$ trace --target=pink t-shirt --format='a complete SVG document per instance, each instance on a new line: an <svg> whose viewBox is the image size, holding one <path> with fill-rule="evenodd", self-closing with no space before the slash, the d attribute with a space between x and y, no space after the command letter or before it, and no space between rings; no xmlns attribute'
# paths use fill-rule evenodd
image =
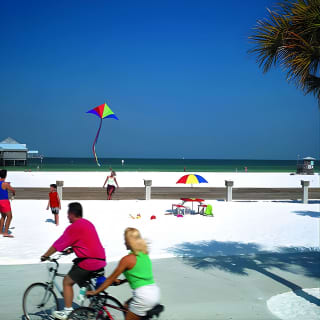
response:
<svg viewBox="0 0 320 320"><path fill-rule="evenodd" d="M62 251L68 247L72 247L77 257L81 258L88 257L93 258L106 259L105 251L101 243L95 228L93 224L86 219L80 218L67 227L63 234L59 239L54 242L53 247L58 251ZM100 269L106 266L106 261L93 259L85 259L77 265L86 270L92 271Z"/></svg>

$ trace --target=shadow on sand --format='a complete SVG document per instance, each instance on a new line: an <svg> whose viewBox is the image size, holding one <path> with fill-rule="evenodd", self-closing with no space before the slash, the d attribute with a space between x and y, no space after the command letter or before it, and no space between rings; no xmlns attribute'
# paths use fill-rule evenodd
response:
<svg viewBox="0 0 320 320"><path fill-rule="evenodd" d="M55 221L52 219L46 219L46 221L44 222L51 223L55 224Z"/></svg>
<svg viewBox="0 0 320 320"><path fill-rule="evenodd" d="M299 203L303 204L302 201L303 200L273 200L270 202L286 203ZM309 199L308 204L320 204L320 200L310 200Z"/></svg>
<svg viewBox="0 0 320 320"><path fill-rule="evenodd" d="M32 313L32 317L33 315L35 319L44 320L52 319L50 317L52 311L49 309L45 311L46 312L40 311L36 313ZM63 310L64 306L64 302L63 298L58 298L58 310ZM78 304L73 302L72 305L73 308L76 309L80 307ZM23 314L21 317L21 320L27 320L27 319Z"/></svg>
<svg viewBox="0 0 320 320"><path fill-rule="evenodd" d="M10 236L12 233L13 232L9 230L11 229L15 229L13 228L9 228L8 233ZM2 233L4 233L5 229L6 228L3 228Z"/></svg>
<svg viewBox="0 0 320 320"><path fill-rule="evenodd" d="M314 211L310 211L307 210L303 211L292 211L295 213L301 216L308 216L314 218L320 218L320 212Z"/></svg>
<svg viewBox="0 0 320 320"><path fill-rule="evenodd" d="M228 272L240 275L247 276L247 270L253 270L268 277L273 280L286 286L290 289L297 295L320 307L320 300L317 298L301 290L302 288L294 283L270 271L270 269L275 268L285 271L302 274L309 277L320 278L320 252L319 248L305 248L301 247L293 248L278 248L278 252L261 251L259 244L249 244L234 242L203 241L199 243L192 243L186 242L169 249L170 252L182 258L183 262L197 269L205 269L216 268Z"/></svg>

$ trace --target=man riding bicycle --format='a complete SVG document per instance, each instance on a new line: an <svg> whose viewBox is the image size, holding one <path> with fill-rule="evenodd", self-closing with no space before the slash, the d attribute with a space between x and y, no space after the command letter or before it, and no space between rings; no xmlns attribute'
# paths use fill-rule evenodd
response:
<svg viewBox="0 0 320 320"><path fill-rule="evenodd" d="M54 317L61 320L65 320L72 311L73 293L73 286L76 282L80 287L85 286L87 281L98 273L103 274L106 261L105 251L101 243L95 228L93 224L87 220L82 218L82 207L80 203L75 202L69 204L68 217L71 225L67 227L62 236L53 243L53 244L41 258L41 261L45 261L53 254L57 251L62 251L69 247L72 248L77 257L74 261L74 264L67 275L64 278L63 283L63 287L65 307L63 311L55 311L53 314Z"/></svg>

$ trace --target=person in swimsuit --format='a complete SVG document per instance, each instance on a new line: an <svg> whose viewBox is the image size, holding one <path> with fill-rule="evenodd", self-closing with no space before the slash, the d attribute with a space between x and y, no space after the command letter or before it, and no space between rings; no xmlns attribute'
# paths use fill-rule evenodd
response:
<svg viewBox="0 0 320 320"><path fill-rule="evenodd" d="M107 192L108 196L107 200L111 200L112 199L112 195L114 192L116 187L119 188L119 186L115 177L116 175L115 171L111 171L111 175L107 177L103 186L103 189L107 183Z"/></svg>
<svg viewBox="0 0 320 320"><path fill-rule="evenodd" d="M14 197L15 195L15 191L10 185L10 183L6 182L5 181L7 174L7 170L0 170L0 211L1 215L0 224L0 232L3 236L4 237L13 238L12 234L7 233L9 232L9 228L12 218L12 213L9 198L8 190L12 192ZM3 231L3 227L5 224L4 233Z"/></svg>
<svg viewBox="0 0 320 320"><path fill-rule="evenodd" d="M120 283L123 281L117 278L122 272L133 290L133 297L124 305L128 310L126 316L126 320L137 320L146 315L146 313L160 303L160 289L155 283L152 270L152 264L148 254L148 249L145 241L138 230L134 228L126 228L124 235L126 248L131 252L122 258L114 271L100 287L93 291L89 291L85 294L89 296L98 294L110 286L113 282Z"/></svg>

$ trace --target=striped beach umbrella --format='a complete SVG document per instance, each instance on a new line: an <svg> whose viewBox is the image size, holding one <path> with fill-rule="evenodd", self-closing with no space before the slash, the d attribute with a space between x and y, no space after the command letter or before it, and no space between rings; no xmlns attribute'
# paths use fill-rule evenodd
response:
<svg viewBox="0 0 320 320"><path fill-rule="evenodd" d="M176 183L185 184L191 184L191 188L193 184L208 183L208 181L201 176L200 175L192 174L188 174L190 175L186 175L180 178ZM192 203L192 212L193 210L193 202L198 201L196 202L200 202L200 203L204 201L203 199L191 198L181 198L182 201L185 202L191 201Z"/></svg>
<svg viewBox="0 0 320 320"><path fill-rule="evenodd" d="M208 181L201 176L199 175L194 174L190 174L182 177L175 183L180 184L193 184L208 183Z"/></svg>

